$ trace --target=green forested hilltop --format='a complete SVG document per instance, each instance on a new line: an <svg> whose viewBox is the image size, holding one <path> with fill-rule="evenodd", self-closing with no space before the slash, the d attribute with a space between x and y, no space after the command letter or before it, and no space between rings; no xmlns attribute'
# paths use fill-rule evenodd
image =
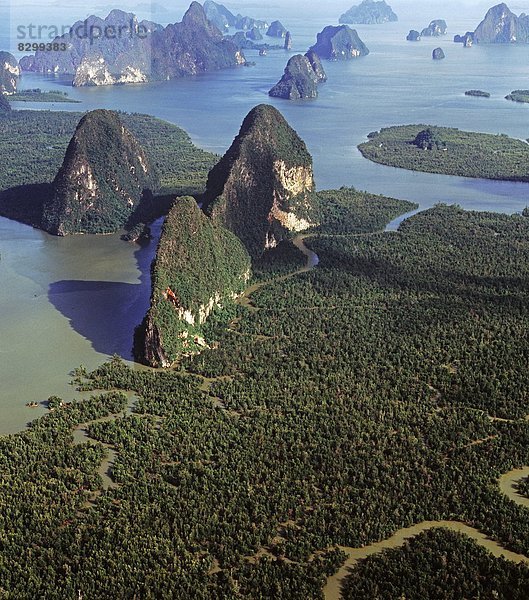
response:
<svg viewBox="0 0 529 600"><path fill-rule="evenodd" d="M169 366L183 353L199 350L202 340L204 324L210 312L217 311L233 303L233 296L241 293L250 275L250 258L240 240L232 233L205 215L192 197L182 197L175 202L165 221L152 270L152 282L151 303L143 328L143 335L137 351L138 357L152 366Z"/></svg>
<svg viewBox="0 0 529 600"><path fill-rule="evenodd" d="M117 418L89 426L90 436L115 447L117 455L112 474L119 486L102 493L90 507L82 508L89 491L98 486L95 466L102 449L71 445L71 427L106 413L102 410L89 416L75 407L57 409L27 432L1 439L0 505L10 509L1 511L0 580L5 596L25 599L82 597L95 599L172 597L205 599L272 598L283 600L321 600L324 580L345 558L335 545L356 547L388 537L399 528L430 519L454 519L472 525L513 550L529 555L529 510L516 505L500 492L496 478L513 467L529 463L528 341L529 317L529 218L470 212L442 205L411 218L398 232L313 238L309 243L322 259L317 269L263 286L251 296L253 311L240 306L238 322L215 331L221 346L184 361L182 370L133 371L114 359L86 378L80 371L77 381L83 388L133 390L139 398L134 414L121 416L122 404L110 410ZM454 569L444 587L453 597L478 570L483 590L491 589L498 572L523 585L523 574L489 558L473 570ZM422 556L412 547L411 565ZM462 545L455 541L454 561Z"/></svg>
<svg viewBox="0 0 529 600"><path fill-rule="evenodd" d="M83 113L78 112L20 111L13 111L8 118L0 119L0 148L3 159L0 165L0 192L15 186L51 182L62 164L68 144ZM140 142L161 176L162 192L189 193L199 193L203 191L208 171L217 162L217 157L194 146L185 132L176 126L148 115L120 113L120 118Z"/></svg>
<svg viewBox="0 0 529 600"><path fill-rule="evenodd" d="M363 156L375 162L391 166L413 170L460 176L502 180L529 181L529 144L523 141L511 138L505 135L496 135L462 131L458 129L423 125L407 125L384 128L379 132L369 133L370 140L357 146ZM418 133L427 129L444 141L443 147L436 147L430 150L421 148L413 143Z"/></svg>

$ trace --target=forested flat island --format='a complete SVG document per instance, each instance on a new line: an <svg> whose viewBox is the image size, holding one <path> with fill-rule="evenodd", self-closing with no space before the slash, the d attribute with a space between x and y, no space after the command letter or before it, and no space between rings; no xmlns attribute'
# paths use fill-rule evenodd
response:
<svg viewBox="0 0 529 600"><path fill-rule="evenodd" d="M384 231L391 219L418 208L416 204L347 188L315 190L311 156L304 142L274 107L260 104L248 113L232 145L222 159L196 148L181 129L152 117L98 110L86 114L13 111L0 119L2 213L29 223L43 208L46 219L59 215L63 236L81 231L64 227L75 210L83 210L85 233L104 218L115 232L124 224L117 208L137 201L137 185L153 185L146 205L139 201L137 219L166 216L152 272L150 309L136 333L135 348L142 362L165 369L131 368L115 356L92 372L79 365L71 380L85 399L68 402L50 396L47 413L20 433L0 438L0 599L133 598L325 600L382 599L527 598L529 591L529 466L529 344L529 216L465 211L457 206L438 205L405 220L397 232ZM524 179L525 143L507 138L425 126L383 129L363 147L383 151L392 144L394 156L437 157L446 170L481 164L489 176Z"/></svg>
<svg viewBox="0 0 529 600"><path fill-rule="evenodd" d="M424 125L406 125L385 128L369 134L368 141L359 145L359 149L363 156L375 162L396 167L419 171L460 176L513 181L529 181L529 145L524 141L511 138L503 134L497 135L462 131L458 129Z"/></svg>
<svg viewBox="0 0 529 600"><path fill-rule="evenodd" d="M65 103L80 103L80 101L71 99L66 92L54 91L45 91L38 89L33 89L21 90L8 97L10 102L41 102L48 103L52 102Z"/></svg>

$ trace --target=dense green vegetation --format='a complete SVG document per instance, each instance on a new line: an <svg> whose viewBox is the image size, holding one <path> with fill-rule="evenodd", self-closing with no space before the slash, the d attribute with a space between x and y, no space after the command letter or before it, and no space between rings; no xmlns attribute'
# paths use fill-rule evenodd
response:
<svg viewBox="0 0 529 600"><path fill-rule="evenodd" d="M44 202L41 227L57 236L75 233L112 233L123 227L146 195L152 198L160 185L158 175L139 142L125 126L115 111L99 109L87 113L82 117L68 146L63 163L53 183L51 197Z"/></svg>
<svg viewBox="0 0 529 600"><path fill-rule="evenodd" d="M205 212L233 232L241 239L253 259L259 259L272 238L278 242L291 236L291 232L276 215L280 212L311 222L316 222L313 189L312 158L304 142L276 108L262 104L253 108L244 119L239 133L226 153L209 173L203 201Z"/></svg>
<svg viewBox="0 0 529 600"><path fill-rule="evenodd" d="M505 97L505 98L512 101L523 103L529 103L529 90L515 90Z"/></svg>
<svg viewBox="0 0 529 600"><path fill-rule="evenodd" d="M496 135L461 131L457 129L422 125L406 125L384 128L379 132L374 132L369 135L369 141L359 145L359 149L364 157L378 163L412 170L470 177L519 181L529 181L529 145L523 141L514 139L502 134ZM425 129L429 129L432 133L444 142L440 145L434 145L429 152L415 144L416 136Z"/></svg>
<svg viewBox="0 0 529 600"><path fill-rule="evenodd" d="M82 114L77 112L17 111L10 112L9 117L0 119L0 148L3 158L0 167L0 214L35 224L39 223L42 205L48 191L47 184L52 182L62 163L68 145ZM209 169L215 164L217 157L194 146L185 132L176 126L147 115L119 113L123 122L139 141L159 174L161 181L161 193L198 194L203 190Z"/></svg>
<svg viewBox="0 0 529 600"><path fill-rule="evenodd" d="M90 436L117 449L113 477L120 486L103 492L90 507L82 508L89 490L97 488L96 463L103 449L71 444L70 428L93 417L58 409L24 433L1 440L0 459L9 478L0 485L7 511L1 511L0 585L15 598L70 598L81 594L88 598L276 598L280 600L320 600L324 580L345 559L335 544L356 547L389 537L396 529L429 519L457 519L474 526L513 550L529 554L529 512L501 495L496 478L513 467L529 463L528 376L529 221L526 217L464 212L456 207L439 206L405 221L399 232L316 237L307 242L320 255L320 265L312 271L272 282L254 292L250 308L239 307L237 322L228 328L219 320L215 336L220 346L184 360L175 371L131 370L115 359L88 375L80 368L75 380L82 389L133 391L138 398L133 413L89 425ZM435 531L418 538L399 554L409 578L436 571L417 584L417 590L435 590L442 580L457 599L459 590L487 592L508 581L514 591L524 590L526 571L487 556L464 539ZM395 557L386 554L382 568L375 559L360 566L359 576L348 581L352 595L375 581L401 590ZM81 475L95 482L68 484ZM71 456L93 453L79 464Z"/></svg>
<svg viewBox="0 0 529 600"><path fill-rule="evenodd" d="M399 215L417 209L418 205L407 201L389 198L380 195L376 195L358 191L351 187L343 187L337 190L326 190L317 192L316 196L320 218L320 225L312 230L319 233L336 234L367 233L379 230Z"/></svg>
<svg viewBox="0 0 529 600"><path fill-rule="evenodd" d="M192 197L184 197L177 200L165 221L152 270L152 284L151 305L145 325L147 332L156 331L144 341L146 348L142 354L149 364L160 367L160 358L148 358L154 346L158 346L171 364L181 353L199 349L194 336L202 336L202 326L212 310L233 302L233 295L241 293L250 274L250 258L239 239L229 231L206 217Z"/></svg>
<svg viewBox="0 0 529 600"><path fill-rule="evenodd" d="M405 544L403 548L386 551L381 555L369 557L363 561L346 580L343 591L343 600L377 600L381 598L388 600L423 600L429 598L439 600L455 600L465 598L475 598L525 600L529 595L529 569L524 565L518 565L503 559L495 559L484 549L464 535L442 529L435 529L421 534Z"/></svg>
<svg viewBox="0 0 529 600"><path fill-rule="evenodd" d="M469 90L465 91L465 95L468 96L480 97L489 98L491 94L488 92L480 90L472 89L473 90Z"/></svg>
<svg viewBox="0 0 529 600"><path fill-rule="evenodd" d="M9 96L9 102L48 102L71 103L80 103L80 101L74 100L68 97L68 92L52 91L43 91L38 88L30 89L21 90Z"/></svg>

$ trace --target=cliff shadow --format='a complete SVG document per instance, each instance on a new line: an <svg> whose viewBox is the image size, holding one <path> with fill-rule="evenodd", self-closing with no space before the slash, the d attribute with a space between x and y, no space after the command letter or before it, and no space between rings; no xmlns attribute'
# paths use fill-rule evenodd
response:
<svg viewBox="0 0 529 600"><path fill-rule="evenodd" d="M131 360L135 328L141 323L149 307L150 295L150 267L155 254L161 223L157 223L152 226L153 237L148 244L138 246L133 255L140 273L138 283L107 281L62 280L51 283L48 289L48 300L69 322L73 330L89 341L96 352L107 355L117 354L126 360Z"/></svg>
<svg viewBox="0 0 529 600"><path fill-rule="evenodd" d="M51 198L53 191L52 184L48 183L40 183L16 186L0 192L0 215L10 219L15 220L34 227L40 228L42 219L43 206L47 199Z"/></svg>

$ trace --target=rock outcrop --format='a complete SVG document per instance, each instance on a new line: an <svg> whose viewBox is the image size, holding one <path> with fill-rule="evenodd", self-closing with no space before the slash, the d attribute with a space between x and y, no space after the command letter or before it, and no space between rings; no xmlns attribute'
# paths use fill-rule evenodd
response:
<svg viewBox="0 0 529 600"><path fill-rule="evenodd" d="M277 20L272 22L266 33L266 35L270 37L283 38L286 36L287 32L286 28L282 24L279 20Z"/></svg>
<svg viewBox="0 0 529 600"><path fill-rule="evenodd" d="M489 9L483 20L478 26L474 32L473 37L473 41L477 43L529 43L529 16L524 14L518 16L511 11L505 3L501 3Z"/></svg>
<svg viewBox="0 0 529 600"><path fill-rule="evenodd" d="M93 16L75 24L66 35L55 39L54 43L67 43L67 51L38 52L34 55L25 57L20 62L22 69L26 71L71 75L75 86L120 84L125 83L141 83L154 80L164 80L237 66L246 62L244 56L234 43L224 38L220 30L209 22L201 5L193 1L181 23L170 24L165 27L146 21L139 22L135 15L114 9L104 20Z"/></svg>
<svg viewBox="0 0 529 600"><path fill-rule="evenodd" d="M427 128L427 129L420 131L416 136L413 142L414 145L421 149L426 150L433 150L437 149L442 150L446 149L447 146L445 141L441 138L437 130L431 128Z"/></svg>
<svg viewBox="0 0 529 600"><path fill-rule="evenodd" d="M424 28L421 32L421 37L438 37L447 34L447 25L445 21L440 19L436 19L431 21L428 27Z"/></svg>
<svg viewBox="0 0 529 600"><path fill-rule="evenodd" d="M287 50L291 50L292 46L292 36L290 32L291 31L287 31L285 38L284 49Z"/></svg>
<svg viewBox="0 0 529 600"><path fill-rule="evenodd" d="M8 95L16 93L17 86L20 75L20 68L18 62L14 56L8 52L0 51L0 93Z"/></svg>
<svg viewBox="0 0 529 600"><path fill-rule="evenodd" d="M363 0L360 5L354 6L339 17L339 22L345 24L379 24L389 22L396 22L398 18L389 5L383 0Z"/></svg>
<svg viewBox="0 0 529 600"><path fill-rule="evenodd" d="M345 24L340 26L327 26L321 32L317 34L317 42L309 49L314 51L321 58L334 61L339 60L347 60L360 57L369 54L369 50L360 38L355 30L350 28Z"/></svg>
<svg viewBox="0 0 529 600"><path fill-rule="evenodd" d="M463 35L455 35L453 39L454 43L461 43L466 47L471 47L473 44L474 37L474 33L472 32L467 32Z"/></svg>
<svg viewBox="0 0 529 600"><path fill-rule="evenodd" d="M421 40L421 36L419 31L415 30L410 30L406 38L407 41L411 41L415 42Z"/></svg>
<svg viewBox="0 0 529 600"><path fill-rule="evenodd" d="M117 113L106 110L95 110L85 115L79 123L67 149L63 163L53 183L53 194L43 207L42 228L55 235L63 235L75 233L107 233L117 231L123 226L143 197L158 188L158 179L145 153L137 140L123 125Z"/></svg>
<svg viewBox="0 0 529 600"><path fill-rule="evenodd" d="M443 50L441 49L443 48L437 47L439 48L435 48L432 52L432 59L435 60L441 60L445 58L445 55Z"/></svg>
<svg viewBox="0 0 529 600"><path fill-rule="evenodd" d="M317 83L327 80L320 60L319 65L315 60L313 64L307 55L298 54L290 58L285 69L284 74L281 79L269 92L269 96L293 100L316 98L318 94Z"/></svg>
<svg viewBox="0 0 529 600"><path fill-rule="evenodd" d="M152 270L152 286L150 308L135 338L135 356L152 367L169 367L180 355L196 353L207 346L202 327L212 312L232 302L235 297L242 292L250 274L250 258L240 240L232 233L213 221L202 212L193 197L184 197L177 200L171 209L164 224Z"/></svg>
<svg viewBox="0 0 529 600"><path fill-rule="evenodd" d="M212 218L228 228L240 238L253 258L260 257L265 250L276 246L281 240L290 238L294 233L305 230L317 222L317 217L313 195L314 187L312 159L304 143L277 110L271 106L262 104L252 109L244 120L239 133L230 148L216 166L210 171L204 198L204 209Z"/></svg>

